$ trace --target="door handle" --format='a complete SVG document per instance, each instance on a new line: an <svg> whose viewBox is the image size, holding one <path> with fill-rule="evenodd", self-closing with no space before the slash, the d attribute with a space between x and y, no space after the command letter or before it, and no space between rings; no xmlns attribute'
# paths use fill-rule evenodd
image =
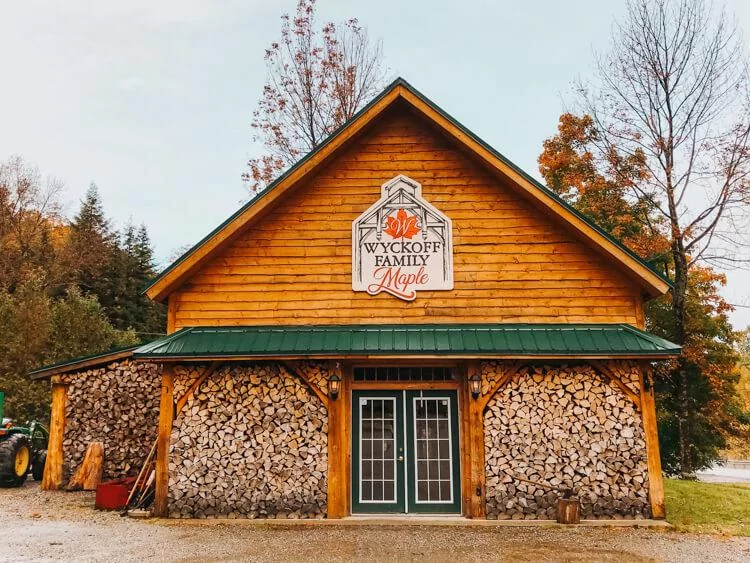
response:
<svg viewBox="0 0 750 563"><path fill-rule="evenodd" d="M405 456L401 455L396 459L400 462L403 462L404 461L404 457Z"/></svg>

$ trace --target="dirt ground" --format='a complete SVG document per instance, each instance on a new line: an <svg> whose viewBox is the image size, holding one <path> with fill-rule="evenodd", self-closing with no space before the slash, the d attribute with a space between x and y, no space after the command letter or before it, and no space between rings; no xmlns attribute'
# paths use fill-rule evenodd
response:
<svg viewBox="0 0 750 563"><path fill-rule="evenodd" d="M93 493L41 492L33 481L18 489L0 489L0 561L186 561L347 561L354 560L509 561L750 561L750 538L727 538L681 534L669 531L631 528L569 528L547 527L519 528L487 526L387 526L324 524L310 525L291 525L266 521L260 522L216 520L185 521L167 520L136 520L93 509Z"/></svg>

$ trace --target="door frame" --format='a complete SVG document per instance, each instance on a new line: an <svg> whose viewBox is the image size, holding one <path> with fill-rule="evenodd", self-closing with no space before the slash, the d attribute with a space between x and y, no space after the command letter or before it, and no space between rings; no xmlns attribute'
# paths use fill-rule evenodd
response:
<svg viewBox="0 0 750 563"><path fill-rule="evenodd" d="M352 515L354 487L352 476L352 433L353 391L366 390L372 391L455 390L457 398L459 459L461 502L459 515L469 515L472 490L468 421L470 396L467 384L467 365L466 361L424 360L402 359L404 360L368 361L353 361L340 364L342 376L346 381L345 390L345 407L346 443L342 445L346 453L344 467L347 486L347 496L348 514ZM457 378L451 381L430 381L426 382L408 381L383 381L379 382L365 381L354 381L353 372L354 367L395 367L428 366L433 367L451 367L455 369Z"/></svg>

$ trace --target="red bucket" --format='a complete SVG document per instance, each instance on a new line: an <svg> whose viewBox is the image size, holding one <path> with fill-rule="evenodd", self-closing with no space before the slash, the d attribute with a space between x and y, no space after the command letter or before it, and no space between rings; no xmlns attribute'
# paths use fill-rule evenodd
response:
<svg viewBox="0 0 750 563"><path fill-rule="evenodd" d="M135 476L104 482L97 486L95 498L95 508L105 510L121 510L126 507L129 494L136 480Z"/></svg>

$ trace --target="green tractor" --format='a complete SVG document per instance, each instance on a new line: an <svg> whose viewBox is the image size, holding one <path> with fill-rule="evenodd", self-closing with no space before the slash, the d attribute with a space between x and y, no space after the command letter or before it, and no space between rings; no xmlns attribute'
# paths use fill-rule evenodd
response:
<svg viewBox="0 0 750 563"><path fill-rule="evenodd" d="M42 479L46 457L46 451L49 435L49 430L38 422L32 422L26 426L14 426L10 419L3 418L4 412L4 393L0 391L0 419L3 423L0 427L0 487L17 487L23 485L30 471L36 481Z"/></svg>

